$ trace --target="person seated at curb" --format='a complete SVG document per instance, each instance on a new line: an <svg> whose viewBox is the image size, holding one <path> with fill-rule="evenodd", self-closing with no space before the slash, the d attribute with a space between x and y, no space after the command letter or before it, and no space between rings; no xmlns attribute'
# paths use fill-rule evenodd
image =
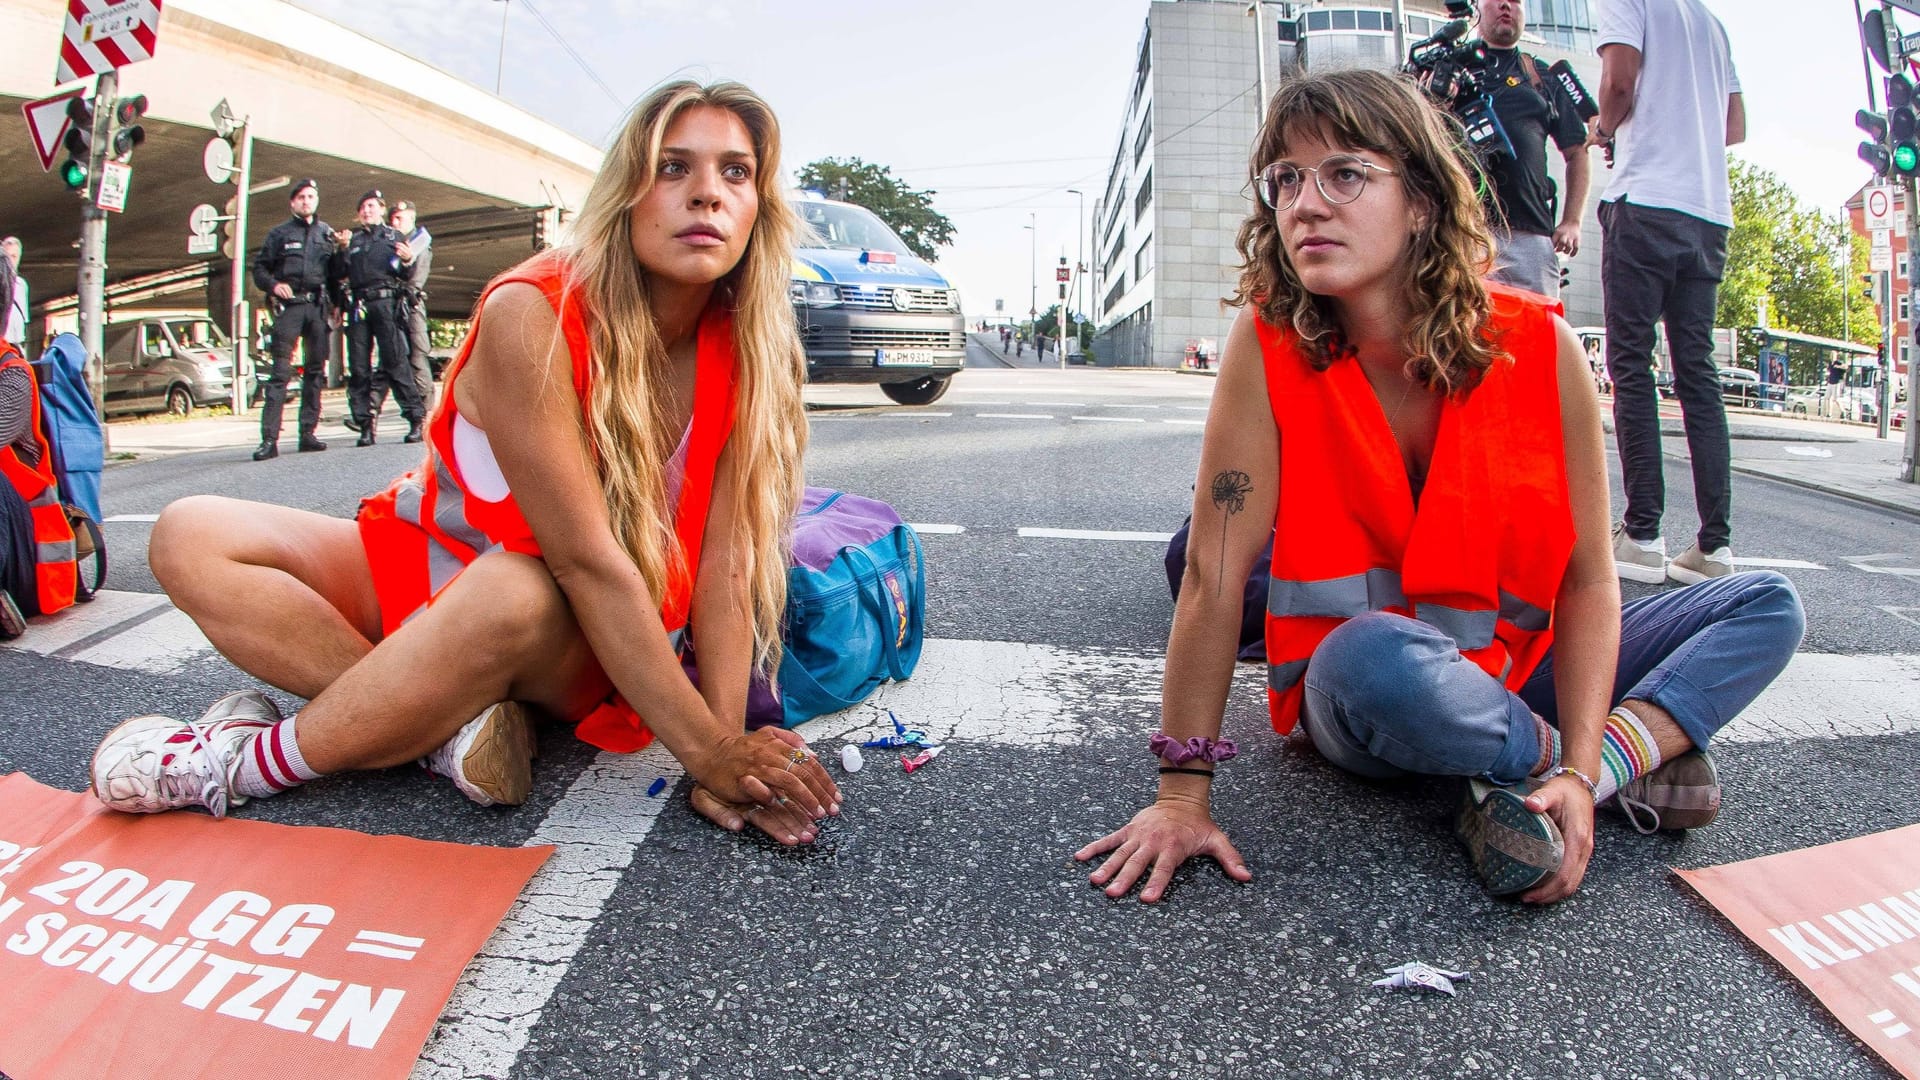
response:
<svg viewBox="0 0 1920 1080"><path fill-rule="evenodd" d="M1159 901L1176 869L1196 854L1214 857L1234 881L1251 881L1249 866L1209 814L1211 772L1237 750L1219 734L1238 642L1243 581L1274 529L1266 637L1271 722L1284 735L1301 719L1313 744L1332 764L1372 779L1424 774L1467 778L1458 830L1488 890L1543 904L1575 892L1591 857L1595 804L1614 800L1642 830L1699 828L1715 819L1722 793L1707 741L1786 667L1804 631L1795 589L1775 572L1742 573L1622 605L1612 561L1608 485L1597 400L1578 340L1546 298L1484 282L1491 241L1457 135L1411 83L1376 71L1353 70L1290 80L1274 95L1251 158L1260 204L1240 228L1238 303L1204 436L1187 561L1166 655L1161 730L1148 745L1161 764L1158 797L1123 827L1077 851L1080 861L1106 855L1090 879L1117 898L1145 879L1141 901Z"/></svg>
<svg viewBox="0 0 1920 1080"><path fill-rule="evenodd" d="M786 581L785 534L799 500L806 425L800 391L805 366L786 292L796 220L781 193L778 122L767 104L741 84L665 84L637 105L613 143L565 246L532 258L489 284L432 418L425 462L361 505L356 523L266 504L202 496L171 504L154 527L149 563L169 595L239 669L310 701L287 718L260 692L229 694L195 722L141 715L110 730L90 761L91 789L112 809L145 813L199 805L222 817L230 807L333 772L387 767L420 758L479 804L520 804L531 788L529 711L574 722L578 737L608 750L635 751L657 734L695 780L693 807L730 831L751 823L783 845L810 842L842 797L801 736L778 728L744 731L750 670L776 668ZM679 658L697 626L701 685L695 689Z"/></svg>

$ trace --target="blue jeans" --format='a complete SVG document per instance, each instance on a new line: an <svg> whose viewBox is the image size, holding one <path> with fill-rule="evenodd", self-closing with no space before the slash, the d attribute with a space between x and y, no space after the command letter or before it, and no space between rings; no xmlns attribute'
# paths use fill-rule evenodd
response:
<svg viewBox="0 0 1920 1080"><path fill-rule="evenodd" d="M1558 726L1551 651L1517 693L1461 655L1453 639L1427 623L1397 614L1375 612L1343 622L1315 650L1306 673L1302 722L1322 756L1350 772L1379 779L1413 774L1478 776L1500 784L1516 784L1533 772L1543 752L1534 714ZM1620 652L1610 704L1634 698L1665 708L1697 748L1754 700L1790 661L1804 633L1804 616L1797 593L1785 576L1769 571L1739 573L1633 601L1623 606Z"/></svg>

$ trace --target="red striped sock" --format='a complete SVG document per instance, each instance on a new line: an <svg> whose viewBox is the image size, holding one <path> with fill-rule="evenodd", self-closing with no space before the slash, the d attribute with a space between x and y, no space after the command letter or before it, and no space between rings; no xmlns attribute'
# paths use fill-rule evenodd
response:
<svg viewBox="0 0 1920 1080"><path fill-rule="evenodd" d="M245 744L241 751L241 760L234 778L234 786L242 796L264 798L321 776L308 767L299 751L295 729L299 714L295 714L266 729Z"/></svg>

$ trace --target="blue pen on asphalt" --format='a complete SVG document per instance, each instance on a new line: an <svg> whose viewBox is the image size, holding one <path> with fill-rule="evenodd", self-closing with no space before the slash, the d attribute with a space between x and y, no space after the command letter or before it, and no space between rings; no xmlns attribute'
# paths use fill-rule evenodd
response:
<svg viewBox="0 0 1920 1080"><path fill-rule="evenodd" d="M652 782L647 791L648 797L658 797L667 786L667 780L663 777L659 777Z"/></svg>

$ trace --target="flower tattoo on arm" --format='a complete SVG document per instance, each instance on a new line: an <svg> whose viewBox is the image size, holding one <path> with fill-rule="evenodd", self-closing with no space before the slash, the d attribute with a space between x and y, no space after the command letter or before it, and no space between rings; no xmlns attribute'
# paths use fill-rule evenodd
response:
<svg viewBox="0 0 1920 1080"><path fill-rule="evenodd" d="M1252 482L1248 473L1238 470L1224 470L1216 474L1211 483L1210 496L1214 505L1223 511L1221 553L1217 568L1216 596L1224 586L1224 557L1226 545L1227 527L1233 515L1244 511L1247 494L1252 490Z"/></svg>

